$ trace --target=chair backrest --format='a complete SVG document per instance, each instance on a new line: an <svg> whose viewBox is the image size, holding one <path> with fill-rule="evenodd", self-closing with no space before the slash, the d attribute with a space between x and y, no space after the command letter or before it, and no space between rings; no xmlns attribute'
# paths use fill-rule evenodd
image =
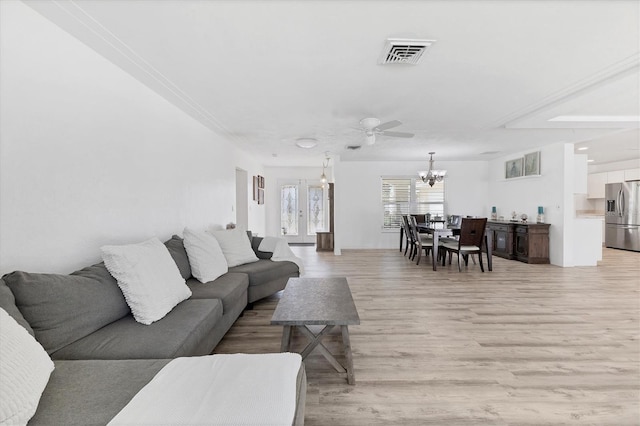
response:
<svg viewBox="0 0 640 426"><path fill-rule="evenodd" d="M411 234L414 242L418 240L420 238L419 235L417 227L417 222L415 217L413 216L407 216L408 220Z"/></svg>
<svg viewBox="0 0 640 426"><path fill-rule="evenodd" d="M459 246L470 245L481 247L485 231L487 220L487 218L461 218L461 224L459 242Z"/></svg>
<svg viewBox="0 0 640 426"><path fill-rule="evenodd" d="M426 223L428 220L425 214L411 214L411 217L415 218L417 223Z"/></svg>
<svg viewBox="0 0 640 426"><path fill-rule="evenodd" d="M406 238L411 240L412 243L416 242L415 241L415 237L412 230L411 230L409 222L409 218L412 216L404 215L402 217L402 224Z"/></svg>

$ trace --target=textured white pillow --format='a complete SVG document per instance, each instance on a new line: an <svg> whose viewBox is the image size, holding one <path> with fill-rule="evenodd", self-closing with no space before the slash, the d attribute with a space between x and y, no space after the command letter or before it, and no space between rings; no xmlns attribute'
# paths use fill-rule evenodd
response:
<svg viewBox="0 0 640 426"><path fill-rule="evenodd" d="M227 261L228 267L232 267L248 263L259 261L252 248L246 232L240 229L232 229L230 230L209 231L217 240Z"/></svg>
<svg viewBox="0 0 640 426"><path fill-rule="evenodd" d="M54 364L42 346L2 308L0 310L0 425L15 425L26 424L35 413L42 394L48 382L51 373L54 369Z"/></svg>
<svg viewBox="0 0 640 426"><path fill-rule="evenodd" d="M197 231L187 228L183 230L184 246L188 257L193 276L201 282L204 283L211 281L228 272L228 267L226 259L218 242L214 236L202 230L203 231Z"/></svg>
<svg viewBox="0 0 640 426"><path fill-rule="evenodd" d="M147 241L137 244L118 246L101 246L102 255L105 265L111 274L116 279L136 321L148 325L162 318L174 308L177 304L191 296L191 292L180 273L177 266L165 245L155 237Z"/></svg>

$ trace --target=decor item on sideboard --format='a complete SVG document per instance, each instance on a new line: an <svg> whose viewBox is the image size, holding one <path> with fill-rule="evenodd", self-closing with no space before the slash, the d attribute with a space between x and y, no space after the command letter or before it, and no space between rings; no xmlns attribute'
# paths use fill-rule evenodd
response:
<svg viewBox="0 0 640 426"><path fill-rule="evenodd" d="M492 206L491 216L491 220L496 220L497 218L497 210L495 206Z"/></svg>
<svg viewBox="0 0 640 426"><path fill-rule="evenodd" d="M520 217L521 218L521 222L523 223L527 223L528 216L527 215L523 213Z"/></svg>
<svg viewBox="0 0 640 426"><path fill-rule="evenodd" d="M544 211L543 206L538 206L538 212L536 220L537 223L544 223Z"/></svg>
<svg viewBox="0 0 640 426"><path fill-rule="evenodd" d="M520 158L511 160L505 162L505 179L509 179L517 177L521 177L523 174L523 158Z"/></svg>
<svg viewBox="0 0 640 426"><path fill-rule="evenodd" d="M540 175L540 151L531 153L524 155L524 176L531 176Z"/></svg>
<svg viewBox="0 0 640 426"><path fill-rule="evenodd" d="M446 170L437 170L433 169L433 162L434 164L433 155L436 152L429 152L430 157L429 162L429 168L427 172L423 171L418 172L419 175L423 182L428 183L431 187L437 182L442 182L446 174Z"/></svg>

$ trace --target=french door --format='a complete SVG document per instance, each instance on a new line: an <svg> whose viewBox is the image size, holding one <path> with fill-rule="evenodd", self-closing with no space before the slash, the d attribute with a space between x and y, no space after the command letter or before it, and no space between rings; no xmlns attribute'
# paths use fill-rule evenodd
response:
<svg viewBox="0 0 640 426"><path fill-rule="evenodd" d="M280 193L280 234L291 243L316 243L316 232L323 231L328 231L328 189L323 186L320 181L300 180L284 181L279 181Z"/></svg>

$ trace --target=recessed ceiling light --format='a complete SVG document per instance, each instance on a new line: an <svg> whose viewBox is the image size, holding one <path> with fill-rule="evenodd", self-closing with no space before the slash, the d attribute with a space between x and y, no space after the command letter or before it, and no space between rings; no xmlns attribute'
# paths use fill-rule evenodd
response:
<svg viewBox="0 0 640 426"><path fill-rule="evenodd" d="M590 149L587 147L580 147L579 146L578 151L582 151Z"/></svg>
<svg viewBox="0 0 640 426"><path fill-rule="evenodd" d="M295 143L298 147L306 149L314 148L317 144L317 139L313 138L298 138Z"/></svg>
<svg viewBox="0 0 640 426"><path fill-rule="evenodd" d="M592 159L588 159L587 162L590 162L588 163L593 162L595 161Z"/></svg>
<svg viewBox="0 0 640 426"><path fill-rule="evenodd" d="M580 115L562 115L550 119L547 121L560 122L640 122L640 116L636 116L632 115L624 116L622 115L618 116L592 115L594 116Z"/></svg>

